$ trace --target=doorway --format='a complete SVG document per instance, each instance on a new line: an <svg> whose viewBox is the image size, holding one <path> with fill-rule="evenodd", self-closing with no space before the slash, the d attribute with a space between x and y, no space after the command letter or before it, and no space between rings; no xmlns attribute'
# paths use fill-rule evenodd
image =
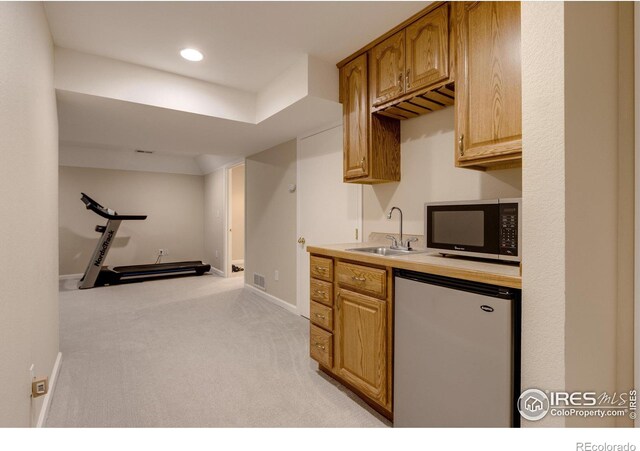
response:
<svg viewBox="0 0 640 451"><path fill-rule="evenodd" d="M245 164L241 163L227 168L227 201L228 209L227 216L228 220L227 235L227 245L226 274L230 277L239 277L244 276L245 230Z"/></svg>

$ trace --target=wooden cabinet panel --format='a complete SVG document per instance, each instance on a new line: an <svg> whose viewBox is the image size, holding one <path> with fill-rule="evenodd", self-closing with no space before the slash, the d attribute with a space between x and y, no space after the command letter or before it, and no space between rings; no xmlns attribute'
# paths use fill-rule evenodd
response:
<svg viewBox="0 0 640 451"><path fill-rule="evenodd" d="M459 37L456 73L456 162L458 166L489 166L521 159L522 143L520 24L520 2L466 2L456 5L457 23Z"/></svg>
<svg viewBox="0 0 640 451"><path fill-rule="evenodd" d="M333 305L333 285L332 283L311 278L310 283L310 297L312 301L315 301L329 306Z"/></svg>
<svg viewBox="0 0 640 451"><path fill-rule="evenodd" d="M328 368L332 368L333 364L333 338L332 334L312 324L310 326L310 357L317 361L321 364Z"/></svg>
<svg viewBox="0 0 640 451"><path fill-rule="evenodd" d="M344 179L363 177L368 176L368 141L369 119L367 55L366 52L341 68L341 97L343 104L344 150Z"/></svg>
<svg viewBox="0 0 640 451"><path fill-rule="evenodd" d="M387 284L386 286L387 272L383 269L373 268L356 264L339 261L336 265L336 280L340 286L347 287L363 292L366 294L375 296L383 299L387 297Z"/></svg>
<svg viewBox="0 0 640 451"><path fill-rule="evenodd" d="M370 184L391 182L400 180L400 125L398 120L387 117L371 114L369 108L369 100L367 62L368 54L364 53L342 67L340 72L341 100L343 104L343 132L344 182Z"/></svg>
<svg viewBox="0 0 640 451"><path fill-rule="evenodd" d="M336 322L337 348L338 346L336 369L339 376L375 401L384 406L387 402L387 337L387 302L343 289L339 289L336 297L337 315Z"/></svg>
<svg viewBox="0 0 640 451"><path fill-rule="evenodd" d="M312 301L310 305L310 321L315 324L329 331L333 331L333 313L332 308Z"/></svg>
<svg viewBox="0 0 640 451"><path fill-rule="evenodd" d="M370 52L370 87L372 99L372 104L376 106L385 102L404 93L405 89L405 32L402 30L374 47Z"/></svg>
<svg viewBox="0 0 640 451"><path fill-rule="evenodd" d="M449 75L449 5L445 4L425 16L412 24L406 30L406 92L413 91L447 79Z"/></svg>
<svg viewBox="0 0 640 451"><path fill-rule="evenodd" d="M313 278L325 280L329 282L333 281L333 260L329 258L314 256L310 256L310 273Z"/></svg>

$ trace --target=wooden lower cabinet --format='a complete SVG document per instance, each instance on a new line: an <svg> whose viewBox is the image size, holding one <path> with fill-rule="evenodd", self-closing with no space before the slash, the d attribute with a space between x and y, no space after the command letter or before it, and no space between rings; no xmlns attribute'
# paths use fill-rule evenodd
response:
<svg viewBox="0 0 640 451"><path fill-rule="evenodd" d="M392 274L390 268L373 267L356 262L330 258L331 270L322 273L330 274L332 283L315 279L312 271L311 289L321 285L323 290L333 292L332 302L327 302L312 291L310 313L310 356L319 363L323 370L345 384L385 416L392 418L392 347L393 325ZM327 257L312 256L312 264L317 265L320 260L328 264Z"/></svg>
<svg viewBox="0 0 640 451"><path fill-rule="evenodd" d="M337 354L335 369L339 376L356 387L365 394L383 406L387 404L387 327L386 314L387 302L343 289L339 289L336 295L336 304L337 316L336 320Z"/></svg>

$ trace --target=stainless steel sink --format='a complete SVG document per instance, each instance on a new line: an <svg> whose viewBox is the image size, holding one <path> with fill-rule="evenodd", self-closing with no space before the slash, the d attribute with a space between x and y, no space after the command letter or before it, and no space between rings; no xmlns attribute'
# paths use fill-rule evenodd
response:
<svg viewBox="0 0 640 451"><path fill-rule="evenodd" d="M379 255L383 256L387 256L408 255L425 252L425 250L408 250L392 249L389 247L368 247L366 248L357 248L345 249L348 251L354 251L367 253Z"/></svg>

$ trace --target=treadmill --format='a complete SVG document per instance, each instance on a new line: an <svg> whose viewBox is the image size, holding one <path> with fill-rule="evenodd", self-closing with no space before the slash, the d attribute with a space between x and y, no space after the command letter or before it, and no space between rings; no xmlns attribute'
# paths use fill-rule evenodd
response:
<svg viewBox="0 0 640 451"><path fill-rule="evenodd" d="M158 279L172 277L194 275L202 275L210 270L211 266L200 261L187 261L153 264L110 267L101 265L105 260L116 235L121 222L127 220L145 220L147 215L120 215L115 211L103 206L84 193L81 199L88 209L107 220L106 226L97 225L94 230L102 234L89 262L84 274L78 285L80 289L84 289L102 286Z"/></svg>

